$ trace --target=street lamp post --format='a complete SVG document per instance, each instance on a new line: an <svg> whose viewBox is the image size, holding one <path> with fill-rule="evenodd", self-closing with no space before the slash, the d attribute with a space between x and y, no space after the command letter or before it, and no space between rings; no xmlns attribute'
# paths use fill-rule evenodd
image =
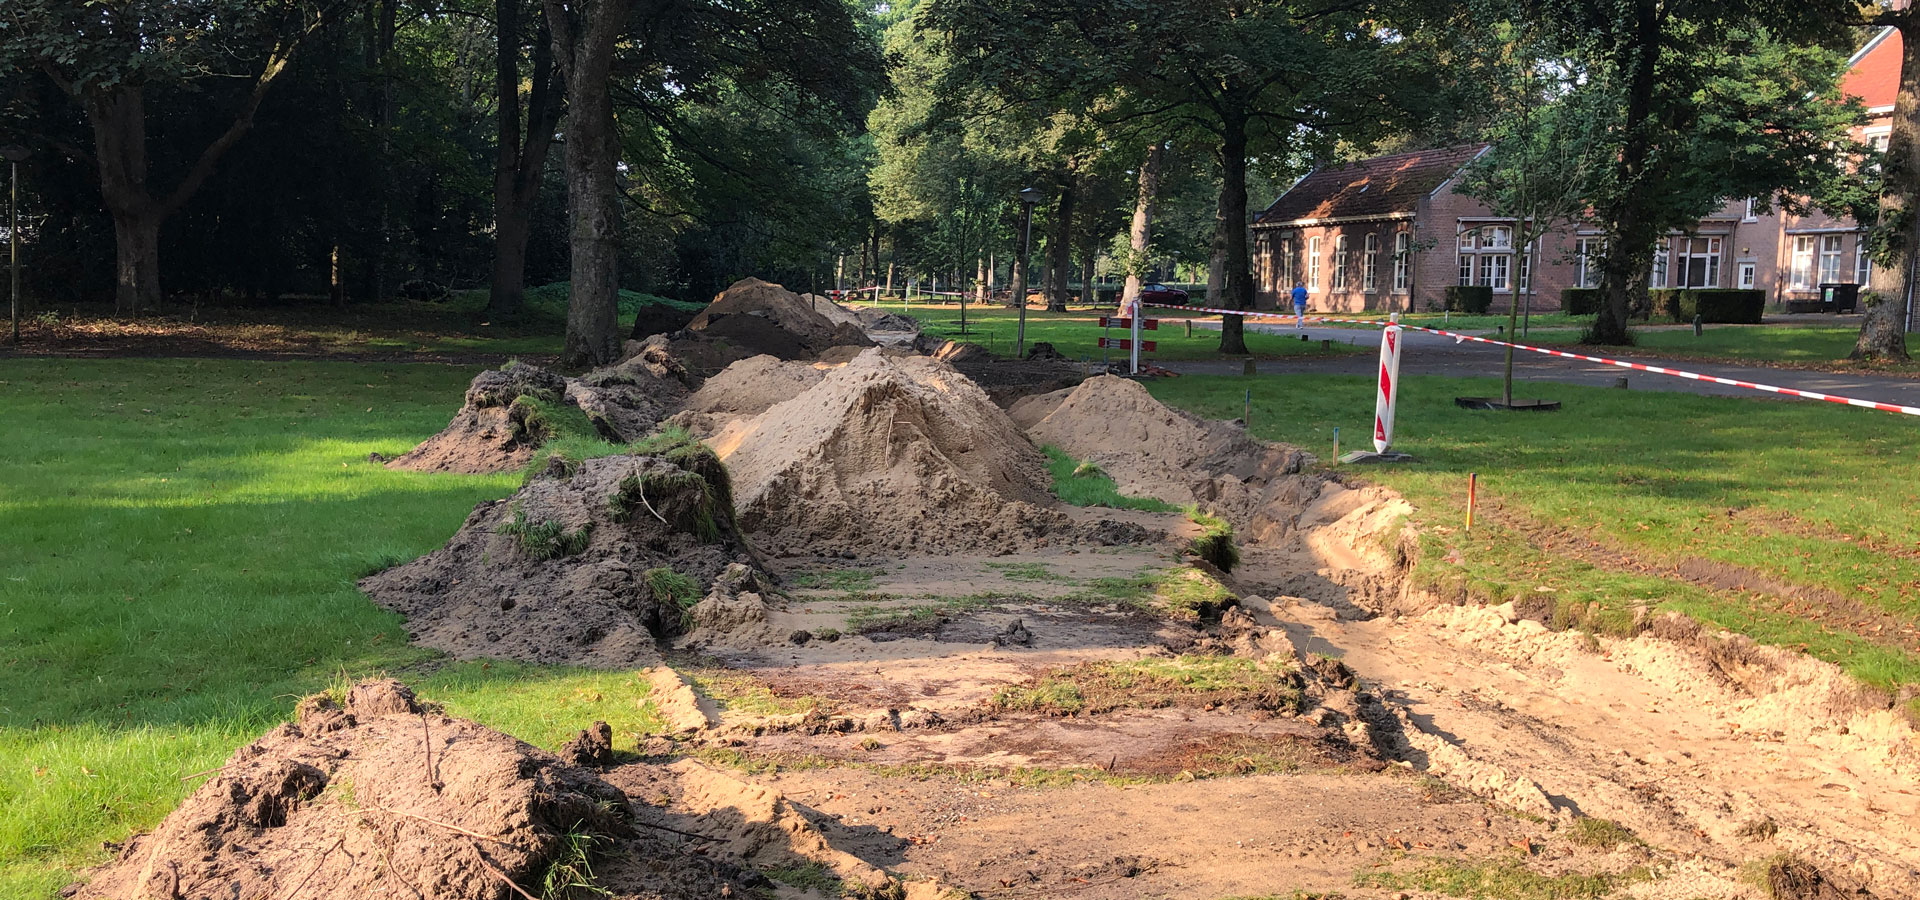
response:
<svg viewBox="0 0 1920 900"><path fill-rule="evenodd" d="M9 227L10 259L9 265L10 281L10 303L11 343L18 345L20 341L20 298L18 200L18 164L29 156L29 150L17 145L0 146L0 156L9 162L10 170Z"/></svg>
<svg viewBox="0 0 1920 900"><path fill-rule="evenodd" d="M1029 187L1018 191L1017 196L1022 205L1022 233L1013 281L1013 299L1018 309L1018 322L1016 344L1016 359L1025 358L1024 336L1027 305L1026 299L1030 249L1032 216L1034 208L1041 198L1041 193L1036 189Z"/></svg>

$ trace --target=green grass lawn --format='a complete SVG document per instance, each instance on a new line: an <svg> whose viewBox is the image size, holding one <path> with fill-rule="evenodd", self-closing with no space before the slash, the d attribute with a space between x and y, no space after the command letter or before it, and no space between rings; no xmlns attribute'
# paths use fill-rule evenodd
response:
<svg viewBox="0 0 1920 900"><path fill-rule="evenodd" d="M1844 361L1853 348L1859 335L1858 327L1773 325L1759 326L1710 325L1697 337L1688 329L1636 330L1634 348L1620 348L1624 354L1637 350L1670 356L1739 362L1820 364ZM1529 336L1533 342L1545 344L1575 344L1582 332L1569 329L1536 329ZM1920 334L1908 334L1909 350L1920 352ZM1886 367L1895 370L1920 371L1920 365Z"/></svg>
<svg viewBox="0 0 1920 900"><path fill-rule="evenodd" d="M1527 535L1486 514L1469 535L1462 530L1468 472L1478 473L1480 500L1594 539L1650 564L1697 558L1747 567L1791 583L1824 587L1912 623L1920 614L1920 427L1912 418L1814 403L1622 391L1554 384L1528 384L1518 393L1564 401L1559 412L1502 414L1458 409L1453 396L1497 394L1498 380L1421 377L1403 381L1395 448L1418 456L1420 463L1355 470L1355 474L1398 488L1419 507L1427 538L1421 578L1495 600L1528 595L1543 587L1570 610L1595 601L1604 609L1597 626L1623 623L1636 603L1676 609L1762 640L1806 649L1881 687L1920 683L1920 659L1899 650L1893 634L1851 632L1837 622L1805 619L1765 596L1713 591L1650 574L1552 558L1530 548ZM1253 429L1262 437L1293 443L1329 459L1335 426L1341 428L1344 450L1367 446L1375 389L1370 379L1341 376L1279 376L1254 379ZM1154 382L1149 389L1164 401L1214 418L1238 418L1248 379L1226 376L1190 376Z"/></svg>
<svg viewBox="0 0 1920 900"><path fill-rule="evenodd" d="M318 362L0 359L0 401L8 438L0 448L0 897L47 897L79 867L105 858L100 844L153 825L200 781L184 777L219 765L232 750L287 716L296 698L341 679L385 672L404 675L430 699L551 749L596 717L625 734L649 731L656 723L642 704L647 683L634 674L455 662L409 647L398 617L378 609L353 587L359 574L433 550L453 533L475 502L509 494L518 476L450 476L389 471L366 461L369 451L399 452L446 424L473 372L459 367Z"/></svg>
<svg viewBox="0 0 1920 900"><path fill-rule="evenodd" d="M981 344L1001 356L1013 355L1018 328L1017 311L998 306L967 306L967 333L959 330L959 306L906 306L906 313L920 320L926 333L944 338ZM1104 351L1096 345L1100 337L1128 338L1126 329L1104 330L1097 325L1101 311L1082 309L1057 314L1031 308L1026 315L1026 343L1049 342L1068 358L1102 360ZM1200 360L1241 357L1223 357L1219 352L1220 332L1196 327L1189 333L1177 311L1155 311L1162 320L1157 331L1143 331L1143 338L1157 343L1156 351L1141 354L1143 362ZM1324 350L1319 340L1303 341L1292 335L1271 335L1247 332L1248 349L1257 357L1333 356L1375 351L1336 343ZM1126 351L1111 350L1113 361L1125 359ZM903 310L900 304L881 304L897 312Z"/></svg>

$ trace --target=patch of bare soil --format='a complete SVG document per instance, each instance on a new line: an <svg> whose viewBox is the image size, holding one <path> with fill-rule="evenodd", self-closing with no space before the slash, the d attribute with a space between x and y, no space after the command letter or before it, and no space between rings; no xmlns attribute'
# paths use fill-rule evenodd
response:
<svg viewBox="0 0 1920 900"><path fill-rule="evenodd" d="M762 780L855 832L845 847L898 872L936 877L982 898L1095 898L1099 900L1343 895L1354 898L1392 897L1393 893L1355 890L1353 876L1401 852L1472 859L1509 858L1522 841L1567 866L1625 865L1554 837L1547 827L1503 815L1482 803L1414 779L1310 767L1296 773L1124 786L1091 781L1068 787L1028 787L1004 778L914 780L859 767L785 771Z"/></svg>
<svg viewBox="0 0 1920 900"><path fill-rule="evenodd" d="M1081 362L1061 359L1038 359L1020 360L996 358L977 345L949 343L936 350L932 355L947 362L976 383L998 405L1005 409L1024 397L1057 391L1078 385L1087 378L1088 370Z"/></svg>
<svg viewBox="0 0 1920 900"><path fill-rule="evenodd" d="M341 706L322 695L303 700L297 718L242 748L152 832L131 839L73 895L83 898L167 897L213 900L237 897L306 898L424 897L499 900L563 885L593 869L610 896L686 900L745 895L768 882L738 863L690 852L692 840L647 826L641 808L597 774L487 728L422 707L402 684L386 681L357 684ZM591 756L596 741L585 735L579 745Z"/></svg>
<svg viewBox="0 0 1920 900"><path fill-rule="evenodd" d="M735 530L726 474L698 444L667 449L655 455L618 455L556 465L534 476L512 498L480 504L445 548L363 580L359 586L377 602L406 616L413 641L464 658L487 657L620 668L646 666L659 660L655 642L682 632L684 613L731 564L755 565L754 554Z"/></svg>
<svg viewBox="0 0 1920 900"><path fill-rule="evenodd" d="M813 553L1022 548L1073 531L1072 521L1052 510L1045 460L976 385L946 365L923 357L894 358L873 350L830 372L814 387L718 434L710 442L734 477L741 526L773 553Z"/></svg>

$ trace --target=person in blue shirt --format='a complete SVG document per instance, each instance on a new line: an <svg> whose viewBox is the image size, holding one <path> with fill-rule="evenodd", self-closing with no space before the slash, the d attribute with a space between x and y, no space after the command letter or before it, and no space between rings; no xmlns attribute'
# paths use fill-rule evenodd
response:
<svg viewBox="0 0 1920 900"><path fill-rule="evenodd" d="M1291 293L1292 302L1296 315L1296 329L1304 329L1304 313L1306 309L1308 294L1303 282L1296 282Z"/></svg>

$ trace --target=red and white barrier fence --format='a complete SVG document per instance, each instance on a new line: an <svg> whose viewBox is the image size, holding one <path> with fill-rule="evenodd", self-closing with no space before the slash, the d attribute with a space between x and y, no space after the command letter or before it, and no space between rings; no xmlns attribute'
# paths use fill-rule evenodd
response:
<svg viewBox="0 0 1920 900"><path fill-rule="evenodd" d="M1920 407L1865 400L1720 377L1643 363L1581 354L1420 326L1401 323L1391 327L1424 332L1453 338L1458 342L1468 341L1496 346L1503 346L1560 358L1589 362L1697 381L1920 417ZM1294 319L1294 315L1288 314L1157 304L1146 304L1160 308L1179 309L1253 318ZM1310 316L1308 321L1381 327L1390 324L1368 319L1350 319Z"/></svg>

